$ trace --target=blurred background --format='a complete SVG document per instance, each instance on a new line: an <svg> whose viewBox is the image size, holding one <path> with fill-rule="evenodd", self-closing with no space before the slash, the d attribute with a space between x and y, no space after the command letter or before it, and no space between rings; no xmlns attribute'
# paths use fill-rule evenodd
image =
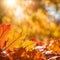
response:
<svg viewBox="0 0 60 60"><path fill-rule="evenodd" d="M21 31L23 35L22 35L25 39L29 39L34 38L38 40L44 40L49 38L53 38L51 37L56 38L60 38L60 0L0 0L0 24L10 24L12 28L12 32L10 33L14 32L13 33L11 36L15 36L15 34L18 35Z"/></svg>

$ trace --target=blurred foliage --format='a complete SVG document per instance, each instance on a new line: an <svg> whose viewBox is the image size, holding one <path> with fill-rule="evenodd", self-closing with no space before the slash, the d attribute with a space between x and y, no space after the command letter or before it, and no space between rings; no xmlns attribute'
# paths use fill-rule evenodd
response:
<svg viewBox="0 0 60 60"><path fill-rule="evenodd" d="M60 4L60 1L58 0L33 0L31 5L28 7L30 8L26 7L23 8L27 8L25 12L26 13L30 14L28 19L22 19L21 22L17 21L18 20L14 17L13 12L11 15L10 11L11 13L10 9L9 12L7 9L8 14L6 14L6 10L5 12L4 7L1 7L2 10L0 11L1 13L0 17L3 19L0 19L0 23L2 20L2 23L7 24L7 23L12 25L13 28L14 26L14 30L13 31L17 30L16 29L20 31L22 31L23 34L27 35L27 37L38 37L39 39L43 39L43 36L45 38L49 37L53 37L60 38L60 26L58 26L55 18L49 15L49 14L45 7L46 5L49 6L47 5L54 6L55 10L57 6L58 8L58 4ZM33 13L28 13L31 11ZM15 33L14 31L13 33ZM1 2L2 2L2 1L1 0ZM3 5L2 4L2 6L3 6ZM58 9L59 11L59 8ZM30 10L29 11L29 9L30 9ZM4 17L1 17L2 16ZM19 23L18 24L18 22L19 22Z"/></svg>
<svg viewBox="0 0 60 60"><path fill-rule="evenodd" d="M24 14L25 12L28 16L28 18L26 19L22 18L24 19L17 19L13 12L15 11L11 9L7 9L9 8L5 9L5 8L1 3L0 16L0 22L2 22L2 24L10 24L11 26L10 34L8 35L9 39L8 43L7 41L7 46L6 46L7 48L9 46L9 48L9 49L13 50L14 47L18 47L17 48L21 46L24 40L25 43L24 44L26 43L27 44L25 41L25 40L30 40L31 38L35 38L37 40L45 40L49 38L53 38L51 37L56 38L60 38L60 25L57 24L57 21L59 21L54 18L56 17L54 17L49 14L47 8L46 10L46 6L50 6L54 8L54 10L55 8L57 12L60 11L60 7L58 7L59 5L57 4L60 4L60 1L58 0L33 0L31 5L28 7L27 7L23 5L24 10ZM12 44L10 43L14 42L11 46L8 45ZM28 41L28 43L32 43L29 41ZM16 42L15 40L16 38ZM2 3L2 0L1 1Z"/></svg>

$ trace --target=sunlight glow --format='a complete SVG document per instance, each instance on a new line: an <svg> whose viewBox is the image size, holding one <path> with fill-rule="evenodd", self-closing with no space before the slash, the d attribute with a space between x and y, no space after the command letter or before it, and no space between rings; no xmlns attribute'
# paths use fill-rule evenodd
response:
<svg viewBox="0 0 60 60"><path fill-rule="evenodd" d="M14 14L17 18L18 20L23 18L23 13L24 15L23 10L23 8L19 6L18 6L15 11Z"/></svg>
<svg viewBox="0 0 60 60"><path fill-rule="evenodd" d="M17 6L16 11L15 9L14 14L18 22L19 22L23 19L27 19L28 17L28 15L24 13L24 9L20 6Z"/></svg>
<svg viewBox="0 0 60 60"><path fill-rule="evenodd" d="M4 0L4 6L6 6L6 8L5 9L9 11L12 15L14 17L14 21L16 18L16 22L17 20L18 22L22 20L23 19L28 19L28 15L25 10L26 8L24 7L28 7L32 2L32 0L30 1L26 0L28 1L23 0L25 1L17 0ZM19 2L21 3L18 3Z"/></svg>
<svg viewBox="0 0 60 60"><path fill-rule="evenodd" d="M16 0L5 0L4 3L6 6L10 7L14 7L16 4Z"/></svg>

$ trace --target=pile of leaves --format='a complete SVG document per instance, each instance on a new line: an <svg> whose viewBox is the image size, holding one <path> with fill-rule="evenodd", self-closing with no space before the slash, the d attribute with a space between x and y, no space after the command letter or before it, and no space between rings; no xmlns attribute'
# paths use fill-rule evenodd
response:
<svg viewBox="0 0 60 60"><path fill-rule="evenodd" d="M5 51L7 50L3 51L0 50L0 60L60 60L60 40L53 38L49 38L51 39L46 40L46 42L43 42L39 41L39 43L36 41L31 40L33 41L31 42L34 42L35 46L32 50L26 50L26 48L22 47L18 48L14 48L14 50L13 51L9 50Z"/></svg>
<svg viewBox="0 0 60 60"><path fill-rule="evenodd" d="M57 38L51 38L44 40L46 41L39 40L35 38L26 38L24 34L24 37L21 33L17 34L16 33L15 31L16 36L12 37L14 36L11 37L11 31L14 32L11 30L11 26L10 25L6 25L2 24L0 26L0 60L60 60L60 40Z"/></svg>

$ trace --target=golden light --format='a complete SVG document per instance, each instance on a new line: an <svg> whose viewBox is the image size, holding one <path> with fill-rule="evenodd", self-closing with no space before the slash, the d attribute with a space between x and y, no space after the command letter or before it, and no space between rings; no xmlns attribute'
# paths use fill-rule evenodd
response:
<svg viewBox="0 0 60 60"><path fill-rule="evenodd" d="M17 6L15 12L14 10L14 15L18 22L22 20L23 19L27 19L28 17L28 15L24 13L24 10L21 6Z"/></svg>
<svg viewBox="0 0 60 60"><path fill-rule="evenodd" d="M17 9L14 11L15 18L16 16L18 20L22 18L24 13L23 14L23 10L22 7L19 6L15 8Z"/></svg>
<svg viewBox="0 0 60 60"><path fill-rule="evenodd" d="M29 0L24 1L26 0L22 1L24 0L4 0L3 2L5 8L6 6L5 10L9 12L7 13L10 13L14 19L15 20L19 22L20 21L23 19L28 19L29 15L28 17L28 13L26 13L25 9L29 9L27 8L32 2L32 0L28 1Z"/></svg>
<svg viewBox="0 0 60 60"><path fill-rule="evenodd" d="M14 7L16 4L16 0L5 0L4 3L6 6L10 7Z"/></svg>

